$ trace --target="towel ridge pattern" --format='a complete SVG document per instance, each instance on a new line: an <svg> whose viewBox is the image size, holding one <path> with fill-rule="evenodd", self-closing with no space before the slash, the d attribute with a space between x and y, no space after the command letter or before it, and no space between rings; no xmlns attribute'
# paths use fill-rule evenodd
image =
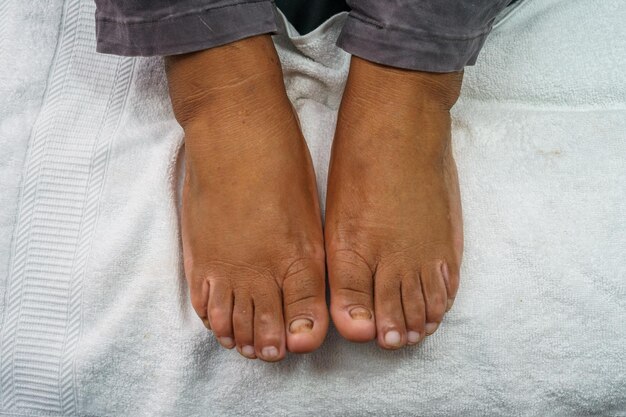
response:
<svg viewBox="0 0 626 417"><path fill-rule="evenodd" d="M42 109L32 130L27 160L23 174L17 224L14 232L10 273L7 284L0 361L1 408L5 410L50 411L71 415L76 414L77 398L74 370L74 352L80 337L82 285L98 214L98 204L106 173L112 139L123 110L134 67L134 60L95 54L93 25L94 2L68 0L64 6L63 23Z"/></svg>

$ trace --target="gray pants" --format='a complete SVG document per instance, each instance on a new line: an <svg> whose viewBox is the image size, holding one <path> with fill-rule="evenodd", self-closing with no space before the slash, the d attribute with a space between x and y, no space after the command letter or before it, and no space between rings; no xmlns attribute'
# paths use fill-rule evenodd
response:
<svg viewBox="0 0 626 417"><path fill-rule="evenodd" d="M435 72L449 72L461 70L465 66L474 64L497 14L509 4L512 0L347 0L351 10L337 42L338 46L350 53L371 61L401 68ZM96 0L96 16L97 52L124 55L173 55L210 48L259 34L274 33L278 30L276 6L272 0Z"/></svg>

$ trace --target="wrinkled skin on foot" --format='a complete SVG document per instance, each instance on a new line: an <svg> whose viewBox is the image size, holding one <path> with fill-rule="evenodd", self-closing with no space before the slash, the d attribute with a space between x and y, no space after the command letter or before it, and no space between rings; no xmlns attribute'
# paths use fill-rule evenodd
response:
<svg viewBox="0 0 626 417"><path fill-rule="evenodd" d="M266 35L254 37L209 50L168 58L167 73L174 113L185 132L186 171L183 193L181 221L185 274L190 290L191 302L197 314L225 348L236 348L245 357L274 361L282 359L288 351L309 353L321 345L327 332L328 316L325 299L325 274L323 236L314 174L310 156L291 105L286 95L279 61L270 37Z"/></svg>
<svg viewBox="0 0 626 417"><path fill-rule="evenodd" d="M453 301L457 292L463 240L460 199L456 167L451 151L450 110L459 96L462 73L437 74L394 69L353 57L340 111L330 164L326 210L325 243L331 293L331 315L338 330L348 341L363 342L375 339L381 347L391 349L417 343L436 330Z"/></svg>

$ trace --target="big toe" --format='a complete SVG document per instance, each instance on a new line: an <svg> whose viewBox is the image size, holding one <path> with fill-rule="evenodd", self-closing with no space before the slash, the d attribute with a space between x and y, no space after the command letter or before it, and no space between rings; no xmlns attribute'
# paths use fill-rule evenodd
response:
<svg viewBox="0 0 626 417"><path fill-rule="evenodd" d="M338 332L346 339L355 342L366 342L372 340L376 337L376 328L374 312L373 287L373 278L371 268L357 255L344 252L329 257L329 276L331 295L331 315Z"/></svg>
<svg viewBox="0 0 626 417"><path fill-rule="evenodd" d="M287 348L290 352L301 353L311 352L319 347L325 339L328 327L328 314L326 306L325 293L324 270L323 263L316 264L308 261L303 261L302 264L292 266L292 273L288 274L283 283L283 297L287 342Z"/></svg>

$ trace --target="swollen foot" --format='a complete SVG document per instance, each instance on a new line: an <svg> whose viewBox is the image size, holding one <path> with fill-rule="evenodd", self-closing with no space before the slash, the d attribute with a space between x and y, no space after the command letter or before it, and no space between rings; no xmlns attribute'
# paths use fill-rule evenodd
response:
<svg viewBox="0 0 626 417"><path fill-rule="evenodd" d="M331 315L339 332L350 341L363 342L376 338L381 347L391 349L418 343L426 336L435 332L453 301L458 287L462 247L462 226L460 200L456 168L450 145L450 109L458 97L462 77L460 73L436 74L394 69L353 57L349 76L340 110L332 152L327 193L325 239L331 294Z"/></svg>
<svg viewBox="0 0 626 417"><path fill-rule="evenodd" d="M257 36L222 47L169 59L168 78L174 111L185 132L186 167L181 220L185 273L190 288L192 305L199 316L225 348L236 348L245 357L274 361L282 359L287 351L309 352L319 347L327 333L328 319L325 300L323 239L314 173L309 153L285 91L279 61L269 36Z"/></svg>

